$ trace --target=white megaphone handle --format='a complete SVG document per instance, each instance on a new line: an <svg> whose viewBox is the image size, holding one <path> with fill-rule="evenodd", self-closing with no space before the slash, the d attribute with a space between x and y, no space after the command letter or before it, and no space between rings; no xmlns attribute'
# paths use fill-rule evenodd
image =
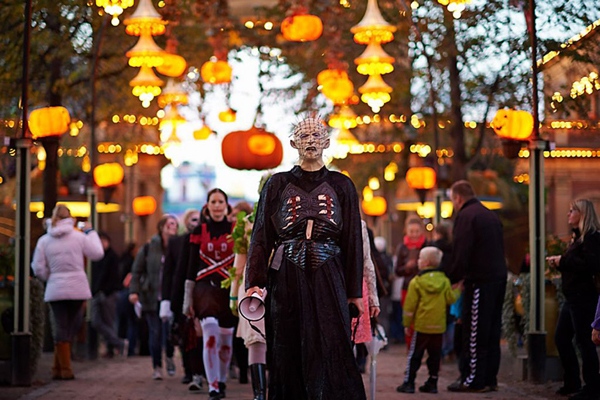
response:
<svg viewBox="0 0 600 400"><path fill-rule="evenodd" d="M259 298L252 298L249 302L248 308L250 312L255 312L262 303L262 300ZM255 295L251 296L254 297L254 296Z"/></svg>

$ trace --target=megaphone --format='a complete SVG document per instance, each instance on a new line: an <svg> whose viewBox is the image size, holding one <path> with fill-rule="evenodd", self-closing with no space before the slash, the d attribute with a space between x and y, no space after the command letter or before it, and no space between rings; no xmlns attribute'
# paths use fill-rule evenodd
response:
<svg viewBox="0 0 600 400"><path fill-rule="evenodd" d="M239 304L239 311L240 315L249 321L258 321L264 318L266 310L265 309L265 305L266 289L265 289L262 296L257 292L253 293L253 294L242 299Z"/></svg>

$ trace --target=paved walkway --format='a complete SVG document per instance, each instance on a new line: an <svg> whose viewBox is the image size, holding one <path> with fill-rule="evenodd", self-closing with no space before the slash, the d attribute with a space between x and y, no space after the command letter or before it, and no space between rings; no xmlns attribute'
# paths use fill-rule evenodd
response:
<svg viewBox="0 0 600 400"><path fill-rule="evenodd" d="M50 364L52 360L52 354L45 353L40 363L40 369L31 388L18 388L0 387L0 399L5 400L25 399L61 400L68 399L87 399L102 400L106 399L131 400L207 399L206 391L196 394L188 392L186 386L179 383L182 376L180 367L174 377L166 377L161 381L151 381L150 357L102 359L96 361L74 362L75 381L51 381L50 376ZM406 363L406 347L397 345L378 355L376 400L396 400L416 398L445 399L517 399L521 398L534 399L561 399L553 394L560 384L556 383L535 386L519 380L519 370L514 359L505 356L500 378L500 390L494 393L476 394L456 394L447 392L445 388L457 375L456 363L443 363L440 376L439 395L419 394L413 395L396 393L395 388L401 383ZM234 380L228 384L227 399L234 400L252 400L251 384L241 385ZM421 384L426 378L426 367L423 366L417 378L417 384ZM368 391L368 372L364 377Z"/></svg>

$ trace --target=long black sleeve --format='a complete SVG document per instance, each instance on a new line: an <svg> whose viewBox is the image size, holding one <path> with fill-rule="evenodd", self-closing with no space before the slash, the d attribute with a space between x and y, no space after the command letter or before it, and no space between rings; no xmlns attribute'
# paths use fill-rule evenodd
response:
<svg viewBox="0 0 600 400"><path fill-rule="evenodd" d="M353 183L350 179L342 175L344 179L342 207L343 221L341 240L342 259L344 263L346 286L347 298L358 298L362 297L363 267L363 249L361 219L358 203L358 196Z"/></svg>
<svg viewBox="0 0 600 400"><path fill-rule="evenodd" d="M187 271L185 275L187 280L195 280L199 271L200 267L200 261L199 257L200 247L200 243L192 238L197 237L201 232L201 223L193 231L190 237L189 250L189 257L188 262Z"/></svg>
<svg viewBox="0 0 600 400"><path fill-rule="evenodd" d="M276 185L277 175L273 175L265 184L262 189L256 213L248 254L247 268L245 274L246 289L257 286L262 288L266 287L267 283L268 262L273 249L276 235L271 219L272 212L271 209L276 202L274 196L278 191Z"/></svg>
<svg viewBox="0 0 600 400"><path fill-rule="evenodd" d="M467 273L467 269L469 265L474 240L472 236L473 232L473 228L471 225L471 219L464 215L459 214L456 219L453 231L453 237L456 238L453 242L452 255L452 261L448 266L446 273L453 284L464 279Z"/></svg>
<svg viewBox="0 0 600 400"><path fill-rule="evenodd" d="M177 236L179 237L174 237L169 240L163 268L163 275L162 282L161 295L163 300L171 300L171 292L172 288L173 276L175 271L180 248L181 248L180 243L183 237Z"/></svg>

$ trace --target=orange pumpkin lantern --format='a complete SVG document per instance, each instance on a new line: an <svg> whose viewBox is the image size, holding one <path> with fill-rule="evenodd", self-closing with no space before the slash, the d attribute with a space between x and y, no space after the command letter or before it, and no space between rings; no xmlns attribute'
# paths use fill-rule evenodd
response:
<svg viewBox="0 0 600 400"><path fill-rule="evenodd" d="M331 79L327 81L323 84L321 92L336 105L339 105L347 103L349 99L353 96L354 92L354 86L352 82L347 78L345 79Z"/></svg>
<svg viewBox="0 0 600 400"><path fill-rule="evenodd" d="M37 109L32 111L28 119L29 128L33 138L37 138L53 136L57 136L62 134L69 130L70 118L67 108L60 107L49 107Z"/></svg>
<svg viewBox="0 0 600 400"><path fill-rule="evenodd" d="M291 41L299 41L301 42L317 40L321 35L323 31L323 25L321 19L313 15L303 14L301 15L297 15L286 18L282 23L281 27L281 31L285 39Z"/></svg>
<svg viewBox="0 0 600 400"><path fill-rule="evenodd" d="M384 197L378 196L374 196L371 200L367 201L368 200L363 200L362 205L363 212L367 215L372 216L380 216L384 214L387 210L387 203Z"/></svg>
<svg viewBox="0 0 600 400"><path fill-rule="evenodd" d="M406 174L406 180L409 186L414 189L419 189L428 190L434 187L436 183L436 173L434 169L429 167L413 167L408 170Z"/></svg>
<svg viewBox="0 0 600 400"><path fill-rule="evenodd" d="M153 214L156 210L157 206L156 200L151 196L143 196L137 197L133 200L133 210L135 215L141 216L145 216Z"/></svg>
<svg viewBox="0 0 600 400"><path fill-rule="evenodd" d="M236 111L232 110L233 109L229 109L227 110L219 113L219 120L226 123L235 122L236 120Z"/></svg>
<svg viewBox="0 0 600 400"><path fill-rule="evenodd" d="M327 82L333 79L348 79L348 74L344 70L334 69L328 69L321 71L317 76L317 81L318 85L323 85Z"/></svg>
<svg viewBox="0 0 600 400"><path fill-rule="evenodd" d="M204 82L212 84L218 84L227 83L231 82L232 76L232 69L226 61L216 60L212 60L203 64L201 68L201 76Z"/></svg>
<svg viewBox="0 0 600 400"><path fill-rule="evenodd" d="M222 146L222 154L225 164L231 168L243 170L247 170L251 169L260 170L275 168L281 163L283 156L283 147L280 140L273 134L259 128L253 127L249 130L245 131L236 131L229 134L223 139Z"/></svg>
<svg viewBox="0 0 600 400"><path fill-rule="evenodd" d="M532 115L525 111L520 111L508 109L500 109L497 113L492 122L492 127L497 135L506 139L524 141L522 140L527 140L532 133L534 124Z"/></svg>
<svg viewBox="0 0 600 400"><path fill-rule="evenodd" d="M123 167L118 163L106 163L95 167L93 173L94 181L96 185L102 188L114 186L120 184L123 180L124 174Z"/></svg>
<svg viewBox="0 0 600 400"><path fill-rule="evenodd" d="M186 71L187 63L185 59L179 55L167 53L163 56L164 60L163 64L156 68L159 73L166 76L173 77L179 77Z"/></svg>

